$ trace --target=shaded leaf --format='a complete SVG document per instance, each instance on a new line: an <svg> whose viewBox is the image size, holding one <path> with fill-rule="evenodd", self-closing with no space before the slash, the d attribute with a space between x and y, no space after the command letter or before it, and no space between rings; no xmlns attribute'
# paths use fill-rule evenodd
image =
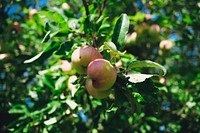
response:
<svg viewBox="0 0 200 133"><path fill-rule="evenodd" d="M143 97L138 93L136 92L132 92L133 97L135 98L137 102L141 103L145 101Z"/></svg>
<svg viewBox="0 0 200 133"><path fill-rule="evenodd" d="M10 115L11 114L27 114L29 112L26 106L24 105L18 104L16 105L15 105L8 111Z"/></svg>
<svg viewBox="0 0 200 133"><path fill-rule="evenodd" d="M122 89L116 88L115 91L115 103L118 107L122 107L124 103L128 103L128 99L127 98L124 94Z"/></svg>
<svg viewBox="0 0 200 133"><path fill-rule="evenodd" d="M146 120L156 123L160 123L162 121L156 118L157 117L150 116L146 118Z"/></svg>
<svg viewBox="0 0 200 133"><path fill-rule="evenodd" d="M146 103L152 103L156 104L157 100L157 96L158 88L155 87L154 84L151 79L146 79L145 81L140 83L136 83L135 86L137 88L138 92L144 99Z"/></svg>
<svg viewBox="0 0 200 133"><path fill-rule="evenodd" d="M68 55L68 54L70 51L73 45L73 42L72 41L68 41L63 43L62 43L60 47L55 53L57 55Z"/></svg>
<svg viewBox="0 0 200 133"><path fill-rule="evenodd" d="M46 11L41 11L37 13L46 17L44 18L47 18L51 20L52 21L59 23L63 21L64 21L63 15L62 17L58 12Z"/></svg>

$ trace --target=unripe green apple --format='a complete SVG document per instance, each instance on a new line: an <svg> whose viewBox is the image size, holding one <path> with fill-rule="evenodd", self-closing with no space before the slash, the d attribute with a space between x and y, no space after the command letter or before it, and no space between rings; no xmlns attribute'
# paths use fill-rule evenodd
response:
<svg viewBox="0 0 200 133"><path fill-rule="evenodd" d="M87 72L87 67L89 63L95 59L101 59L103 58L101 54L98 51L98 50L91 46L84 46L77 48L72 54L71 58L72 64L72 65L76 70L79 74L86 74Z"/></svg>
<svg viewBox="0 0 200 133"><path fill-rule="evenodd" d="M91 62L90 63L87 68L87 72L88 78L86 81L86 88L89 94L90 94L96 98L104 98L108 96L110 92L111 88L114 84L116 80L117 76L117 74L116 70L111 64L108 60L102 59L96 59Z"/></svg>

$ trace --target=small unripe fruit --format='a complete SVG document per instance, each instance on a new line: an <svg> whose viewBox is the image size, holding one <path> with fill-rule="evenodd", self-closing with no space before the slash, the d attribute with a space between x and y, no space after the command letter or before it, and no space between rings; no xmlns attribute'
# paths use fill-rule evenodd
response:
<svg viewBox="0 0 200 133"><path fill-rule="evenodd" d="M96 59L101 59L103 58L101 54L98 51L98 50L91 46L84 46L77 48L72 54L71 58L72 64L72 65L76 70L79 74L86 74L87 72L87 67L90 62Z"/></svg>
<svg viewBox="0 0 200 133"><path fill-rule="evenodd" d="M110 62L104 59L94 59L88 66L87 71L88 79L86 81L86 88L89 94L96 98L104 98L108 96L111 90L111 89L115 82L117 77L117 73L115 68L112 66Z"/></svg>

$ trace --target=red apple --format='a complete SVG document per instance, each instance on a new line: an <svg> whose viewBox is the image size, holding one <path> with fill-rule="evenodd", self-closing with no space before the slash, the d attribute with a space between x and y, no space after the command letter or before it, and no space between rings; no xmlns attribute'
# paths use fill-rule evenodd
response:
<svg viewBox="0 0 200 133"><path fill-rule="evenodd" d="M115 82L117 77L117 73L115 68L112 66L110 62L104 59L96 59L91 62L90 63L87 68L87 72L88 78L86 81L86 88L89 94L96 98L103 98L107 97L110 92L111 89Z"/></svg>
<svg viewBox="0 0 200 133"><path fill-rule="evenodd" d="M101 54L99 53L97 49L91 46L84 46L77 48L72 54L71 58L72 64L72 65L76 70L79 74L86 74L87 72L87 67L90 62L96 59L101 59L103 58Z"/></svg>

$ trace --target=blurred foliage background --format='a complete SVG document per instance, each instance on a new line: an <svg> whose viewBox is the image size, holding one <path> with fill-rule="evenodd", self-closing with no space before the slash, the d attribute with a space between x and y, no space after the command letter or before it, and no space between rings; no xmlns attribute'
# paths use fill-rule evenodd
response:
<svg viewBox="0 0 200 133"><path fill-rule="evenodd" d="M181 133L185 132L190 133L196 133L200 131L200 42L200 9L200 2L193 0L188 1L184 0L175 1L169 0L88 0L89 10L92 14L99 14L106 19L100 33L102 38L96 42L100 44L107 39L103 34L111 34L112 28L120 14L125 13L129 16L130 22L129 32L126 38L126 42L123 49L132 54L135 58L142 59L149 59L157 62L163 65L167 70L167 75L158 79L157 86L159 89L158 104L145 104L144 110L138 113L129 113L125 110L109 109L110 105L107 101L91 100L83 94L83 90L77 91L75 86L72 83L76 78L69 62L72 45L80 45L76 42L86 42L92 38L88 35L82 35L81 31L90 32L79 24L84 22L85 9L81 0L59 0L55 1L51 0L1 0L0 3L0 132L55 132L90 132L94 133L101 132L140 132L144 133L149 132ZM42 59L32 64L24 64L24 61L38 54L48 46L49 41L47 41L49 36L53 37L53 42L67 44L67 48L63 46L55 55L44 55L50 57L47 59ZM69 56L58 56L67 51ZM63 19L59 18L62 16L67 24L59 22ZM68 30L77 34L70 34ZM53 34L46 34L49 30ZM75 39L76 43L69 41ZM52 23L47 23L49 18ZM153 108L158 109L155 112Z"/></svg>

